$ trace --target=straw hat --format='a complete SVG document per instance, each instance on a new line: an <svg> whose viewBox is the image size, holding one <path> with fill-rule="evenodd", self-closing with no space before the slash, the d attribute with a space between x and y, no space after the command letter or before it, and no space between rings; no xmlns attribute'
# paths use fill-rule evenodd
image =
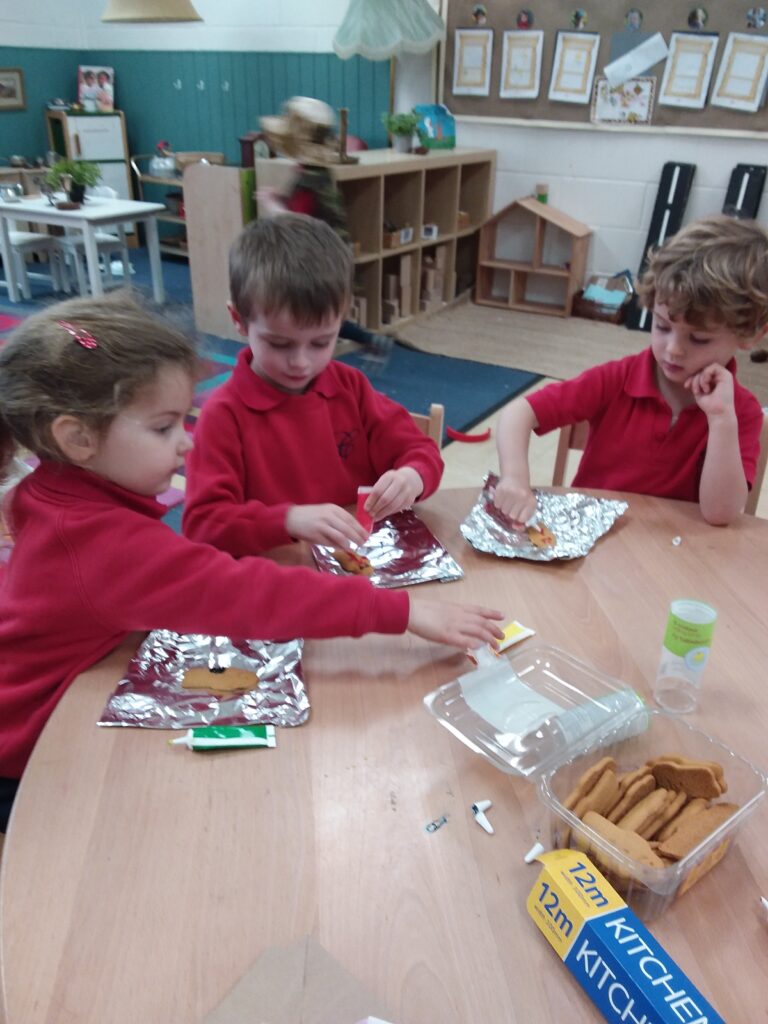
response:
<svg viewBox="0 0 768 1024"><path fill-rule="evenodd" d="M280 116L265 116L260 119L260 125L271 147L281 154L309 164L330 164L340 162L338 142L333 133L335 122L335 113L329 105L315 98L297 96L285 101Z"/></svg>

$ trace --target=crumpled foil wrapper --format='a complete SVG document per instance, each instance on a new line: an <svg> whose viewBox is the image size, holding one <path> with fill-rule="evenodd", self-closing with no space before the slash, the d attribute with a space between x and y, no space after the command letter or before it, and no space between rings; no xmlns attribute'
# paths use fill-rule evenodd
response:
<svg viewBox="0 0 768 1024"><path fill-rule="evenodd" d="M280 643L257 640L234 640L227 637L195 634L183 635L168 630L157 630L149 634L129 665L126 677L121 680L106 705L98 724L106 726L133 726L162 729L188 728L211 725L269 724L295 727L307 720L310 707L301 672L302 639ZM184 673L191 668L210 669L211 690L183 688ZM227 688L226 670L232 668L253 673L253 685L249 690Z"/></svg>
<svg viewBox="0 0 768 1024"><path fill-rule="evenodd" d="M498 478L496 474L488 474L482 491L475 505L461 526L461 533L472 546L481 551L503 557L524 559L544 562L556 559L571 559L585 556L597 541L629 507L627 502L611 499L598 498L577 492L554 494L547 491L534 490L537 506L536 518L553 532L556 542L553 547L537 548L531 542L525 530L520 531L513 528L509 519L494 506L493 497Z"/></svg>
<svg viewBox="0 0 768 1024"><path fill-rule="evenodd" d="M417 515L409 508L378 522L365 544L358 547L355 552L368 558L374 570L369 578L373 584L385 589L392 589L425 582L458 580L464 577L463 570ZM319 570L340 576L349 575L334 558L332 547L313 545L312 552Z"/></svg>

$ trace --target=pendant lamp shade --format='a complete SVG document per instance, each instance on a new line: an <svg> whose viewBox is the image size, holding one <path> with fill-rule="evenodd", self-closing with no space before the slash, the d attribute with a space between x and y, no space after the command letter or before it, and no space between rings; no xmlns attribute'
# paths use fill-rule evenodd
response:
<svg viewBox="0 0 768 1024"><path fill-rule="evenodd" d="M109 0L101 20L107 22L178 22L203 21L190 0Z"/></svg>
<svg viewBox="0 0 768 1024"><path fill-rule="evenodd" d="M427 53L446 35L445 23L426 0L351 0L346 15L333 40L333 49L340 58L347 59L358 54L370 60L384 60L403 53Z"/></svg>

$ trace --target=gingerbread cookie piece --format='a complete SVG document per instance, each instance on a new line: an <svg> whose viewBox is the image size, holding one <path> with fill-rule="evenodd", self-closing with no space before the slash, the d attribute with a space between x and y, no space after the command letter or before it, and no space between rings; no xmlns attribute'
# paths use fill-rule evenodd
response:
<svg viewBox="0 0 768 1024"><path fill-rule="evenodd" d="M708 801L703 798L694 798L684 805L678 814L669 820L663 827L655 837L659 842L663 842L667 839L671 837L678 827L689 818L694 816L709 806Z"/></svg>
<svg viewBox="0 0 768 1024"><path fill-rule="evenodd" d="M657 849L659 855L674 860L680 860L726 821L739 809L738 805L726 803L721 803L713 805L688 819L678 826L670 838L659 844Z"/></svg>
<svg viewBox="0 0 768 1024"><path fill-rule="evenodd" d="M641 834L647 827L666 807L669 791L658 787L641 800L616 823L618 827Z"/></svg>
<svg viewBox="0 0 768 1024"><path fill-rule="evenodd" d="M651 769L657 764L661 762L673 762L681 765L694 766L701 766L711 769L720 787L721 794L727 791L727 783L725 782L723 766L719 762L687 758L681 755L671 754L663 754L645 763Z"/></svg>
<svg viewBox="0 0 768 1024"><path fill-rule="evenodd" d="M636 777L635 781L627 788L616 805L612 808L607 816L612 823L617 823L638 803L656 789L655 780L649 771L647 774ZM618 784L621 790L621 779Z"/></svg>
<svg viewBox="0 0 768 1024"><path fill-rule="evenodd" d="M573 789L563 803L564 807L569 810L573 810L581 799L590 791L607 768L615 770L616 762L611 756L605 756L585 771L579 779Z"/></svg>
<svg viewBox="0 0 768 1024"><path fill-rule="evenodd" d="M554 547L556 543L555 535L547 527L542 524L538 524L535 526L528 526L526 532L529 540L535 548L540 549Z"/></svg>
<svg viewBox="0 0 768 1024"><path fill-rule="evenodd" d="M661 868L665 866L664 862L645 839L635 833L621 828L595 812L589 811L584 818L584 823L623 854L640 864L648 867ZM594 858L598 866L627 881L631 877L622 864L616 859L607 854L594 843L588 843L587 853Z"/></svg>
<svg viewBox="0 0 768 1024"><path fill-rule="evenodd" d="M332 556L345 571L351 574L369 576L373 574L373 567L367 557L345 549L335 548L332 553Z"/></svg>
<svg viewBox="0 0 768 1024"><path fill-rule="evenodd" d="M683 762L667 760L659 760L651 767L658 786L677 791L683 791L690 797L702 797L706 799L712 799L721 795L722 789L712 768L701 762Z"/></svg>
<svg viewBox="0 0 768 1024"><path fill-rule="evenodd" d="M669 792L666 804L656 817L649 822L640 832L643 837L649 840L653 839L665 824L677 815L687 800L687 795L683 792L676 793L670 790Z"/></svg>

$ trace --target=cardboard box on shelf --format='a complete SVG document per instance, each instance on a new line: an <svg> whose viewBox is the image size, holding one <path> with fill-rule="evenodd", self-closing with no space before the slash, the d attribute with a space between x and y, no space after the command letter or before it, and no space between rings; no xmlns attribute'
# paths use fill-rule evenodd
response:
<svg viewBox="0 0 768 1024"><path fill-rule="evenodd" d="M464 230L470 227L471 221L469 211L459 210L457 218L457 230Z"/></svg>
<svg viewBox="0 0 768 1024"><path fill-rule="evenodd" d="M382 301L382 322L386 324L392 323L398 319L400 315L400 309L398 299L390 299L384 298Z"/></svg>

